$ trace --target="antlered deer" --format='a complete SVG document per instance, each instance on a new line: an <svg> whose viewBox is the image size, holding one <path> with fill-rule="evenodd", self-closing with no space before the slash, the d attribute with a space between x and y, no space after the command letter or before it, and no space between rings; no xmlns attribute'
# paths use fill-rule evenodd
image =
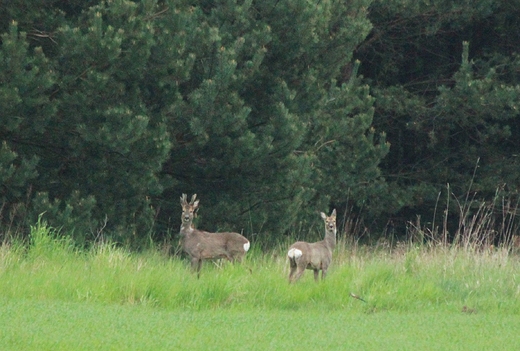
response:
<svg viewBox="0 0 520 351"><path fill-rule="evenodd" d="M306 269L312 269L314 272L314 279L318 282L319 270L322 270L322 280L326 277L327 271L332 259L332 253L336 243L336 210L334 209L328 218L325 213L321 212L321 216L325 223L325 239L315 243L309 243L301 241L295 243L289 248L288 255L290 266L289 282L292 283L299 279Z"/></svg>
<svg viewBox="0 0 520 351"><path fill-rule="evenodd" d="M197 271L197 276L199 276L202 264L202 260L211 259L225 258L232 262L241 261L246 252L249 250L250 242L243 236L237 233L228 232L216 233L212 233L195 229L192 224L195 213L198 208L199 200L196 200L196 194L193 195L189 204L187 201L187 195L183 194L180 200L182 208L180 235L183 250L190 256L192 268Z"/></svg>

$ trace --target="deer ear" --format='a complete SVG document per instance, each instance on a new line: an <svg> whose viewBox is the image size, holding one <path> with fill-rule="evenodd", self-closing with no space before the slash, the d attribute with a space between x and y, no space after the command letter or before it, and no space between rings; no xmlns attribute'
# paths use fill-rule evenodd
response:
<svg viewBox="0 0 520 351"><path fill-rule="evenodd" d="M336 217L336 209L334 209L331 214L331 216Z"/></svg>
<svg viewBox="0 0 520 351"><path fill-rule="evenodd" d="M326 214L322 212L321 213L321 217L324 221L327 217Z"/></svg>
<svg viewBox="0 0 520 351"><path fill-rule="evenodd" d="M199 200L196 200L193 204L193 206L194 210L198 208Z"/></svg>

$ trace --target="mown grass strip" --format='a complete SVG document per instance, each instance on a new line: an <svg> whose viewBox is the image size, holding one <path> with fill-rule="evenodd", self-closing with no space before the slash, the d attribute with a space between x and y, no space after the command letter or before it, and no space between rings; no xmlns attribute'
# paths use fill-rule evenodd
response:
<svg viewBox="0 0 520 351"><path fill-rule="evenodd" d="M200 311L166 310L141 306L115 305L87 302L79 303L17 299L1 299L0 330L0 348L5 351L16 350L37 351L82 350L268 350L294 349L303 350L467 350L513 350L518 348L520 337L515 326L519 325L520 319L519 315L503 314L452 312L428 312L416 311L412 313L387 312L369 313L317 308L296 311L248 309L212 309Z"/></svg>

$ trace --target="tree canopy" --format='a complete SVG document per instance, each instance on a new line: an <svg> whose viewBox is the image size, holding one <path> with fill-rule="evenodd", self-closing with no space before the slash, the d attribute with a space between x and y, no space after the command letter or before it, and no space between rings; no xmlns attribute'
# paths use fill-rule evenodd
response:
<svg viewBox="0 0 520 351"><path fill-rule="evenodd" d="M197 193L201 201L200 220L206 230L238 230L254 240L269 243L290 232L308 233L320 212L335 206L340 214L354 207L376 223L385 223L390 216L405 217L431 211L447 183L460 192L470 188L485 198L494 195L497 189L515 193L519 190L518 154L519 60L518 55L520 6L504 0L456 1L314 1L306 0L187 2L179 0L34 1L10 1L0 7L0 172L1 224L5 233L22 232L42 213L52 225L65 229L81 245L105 235L120 242L136 245L178 231L180 208L178 200L181 193Z"/></svg>

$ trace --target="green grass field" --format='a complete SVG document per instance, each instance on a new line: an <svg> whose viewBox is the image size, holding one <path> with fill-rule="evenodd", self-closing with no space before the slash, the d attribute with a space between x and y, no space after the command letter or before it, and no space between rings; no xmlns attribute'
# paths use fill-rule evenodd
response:
<svg viewBox="0 0 520 351"><path fill-rule="evenodd" d="M452 312L396 312L362 313L345 309L328 310L314 309L295 311L251 308L237 309L213 309L194 311L178 309L174 310L114 304L106 305L100 303L1 299L0 303L1 313L0 345L2 350L282 350L287 349L310 350L518 350L520 338L518 334L519 317L512 314L483 313L467 314Z"/></svg>
<svg viewBox="0 0 520 351"><path fill-rule="evenodd" d="M7 244L0 246L0 350L274 350L292 348L303 350L520 350L520 258L504 249L495 249L478 252L453 248L400 245L391 249L351 248L341 243L334 253L334 264L326 281L315 284L310 270L296 285L287 284L288 269L283 247L269 253L251 252L241 265L206 262L199 279L190 272L187 262L176 257L169 257L154 249L138 254L110 245L101 245L88 250L77 250L65 239L54 239L53 231L39 225L33 231L30 246ZM366 302L351 297L352 293L362 297Z"/></svg>

